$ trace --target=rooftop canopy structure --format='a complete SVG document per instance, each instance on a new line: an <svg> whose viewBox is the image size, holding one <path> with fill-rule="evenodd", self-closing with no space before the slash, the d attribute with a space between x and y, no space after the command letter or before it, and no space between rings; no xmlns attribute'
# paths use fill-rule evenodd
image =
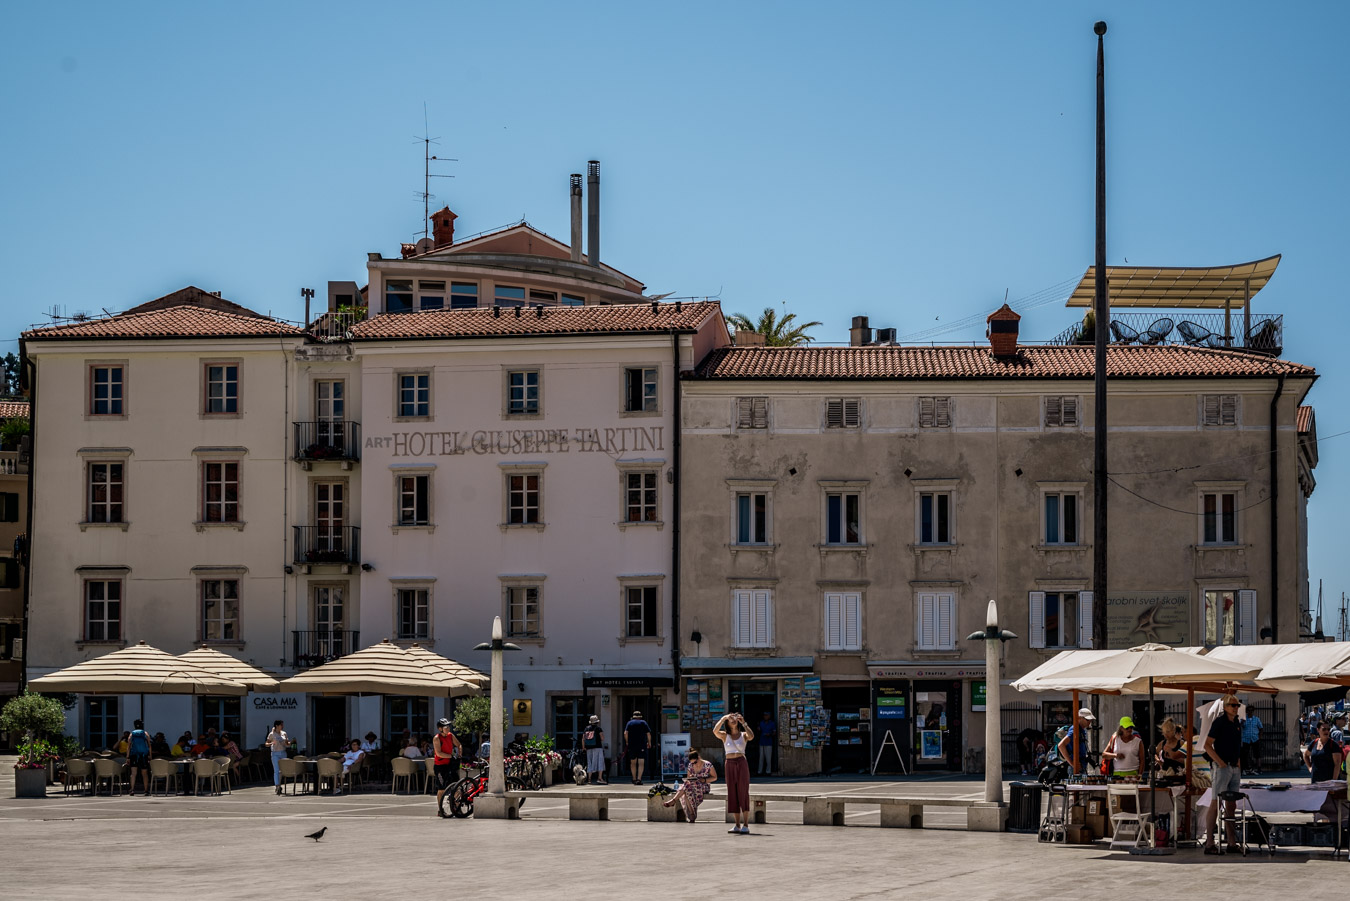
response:
<svg viewBox="0 0 1350 901"><path fill-rule="evenodd" d="M1107 273L1110 306L1179 309L1203 308L1217 309L1249 307L1251 298L1267 284L1280 262L1280 254L1256 261L1219 267L1172 267L1108 266ZM1090 267L1067 301L1067 307L1092 307L1095 289L1094 267Z"/></svg>

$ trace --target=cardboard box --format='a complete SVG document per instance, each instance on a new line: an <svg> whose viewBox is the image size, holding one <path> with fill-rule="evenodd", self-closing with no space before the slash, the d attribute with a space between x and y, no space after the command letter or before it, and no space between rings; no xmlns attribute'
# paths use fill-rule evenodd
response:
<svg viewBox="0 0 1350 901"><path fill-rule="evenodd" d="M1091 832L1089 828L1086 824L1069 825L1066 829L1066 842L1069 844L1090 844L1093 840Z"/></svg>
<svg viewBox="0 0 1350 901"><path fill-rule="evenodd" d="M1108 817L1104 814L1098 814L1088 813L1086 824L1089 828L1095 838L1109 838L1112 834L1112 824Z"/></svg>
<svg viewBox="0 0 1350 901"><path fill-rule="evenodd" d="M1082 805L1074 805L1070 810L1069 824L1074 824L1085 825L1087 814L1086 807Z"/></svg>
<svg viewBox="0 0 1350 901"><path fill-rule="evenodd" d="M1105 815L1105 802L1101 799L1090 799L1087 806L1088 808L1087 812L1089 816L1100 815Z"/></svg>

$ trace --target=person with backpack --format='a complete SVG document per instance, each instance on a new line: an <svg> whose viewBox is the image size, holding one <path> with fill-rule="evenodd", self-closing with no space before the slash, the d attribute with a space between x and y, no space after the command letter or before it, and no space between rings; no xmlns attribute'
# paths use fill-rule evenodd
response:
<svg viewBox="0 0 1350 901"><path fill-rule="evenodd" d="M142 782L145 796L150 795L150 779L149 764L151 745L151 739L148 733L144 730L142 720L134 720L134 728L129 734L128 741L129 795L134 795L136 786L138 770L142 775Z"/></svg>
<svg viewBox="0 0 1350 901"><path fill-rule="evenodd" d="M461 744L451 731L451 721L446 718L440 718L437 723L438 733L433 737L432 747L434 759L433 766L437 790L437 816L443 818L447 816L442 806L442 798L446 791L459 780L459 758L461 750Z"/></svg>
<svg viewBox="0 0 1350 901"><path fill-rule="evenodd" d="M582 737L583 747L586 751L587 757L587 772L589 784L608 785L604 754L604 734L600 724L600 718L593 714L590 718Z"/></svg>

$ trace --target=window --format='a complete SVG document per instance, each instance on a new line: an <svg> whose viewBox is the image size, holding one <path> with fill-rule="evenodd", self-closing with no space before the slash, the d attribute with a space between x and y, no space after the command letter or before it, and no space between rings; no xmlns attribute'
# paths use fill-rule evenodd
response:
<svg viewBox="0 0 1350 901"><path fill-rule="evenodd" d="M398 313L411 312L413 305L412 280L388 280L385 286L385 312L390 313Z"/></svg>
<svg viewBox="0 0 1350 901"><path fill-rule="evenodd" d="M1052 492L1044 494L1044 543L1048 545L1077 545L1079 541L1079 497L1077 493L1063 492Z"/></svg>
<svg viewBox="0 0 1350 901"><path fill-rule="evenodd" d="M540 633L540 589L536 586L518 586L507 588L508 635L514 637L538 637Z"/></svg>
<svg viewBox="0 0 1350 901"><path fill-rule="evenodd" d="M531 304L556 305L558 293L554 292L535 290L530 290L529 295Z"/></svg>
<svg viewBox="0 0 1350 901"><path fill-rule="evenodd" d="M861 492L826 492L826 545L857 545L862 543L861 522Z"/></svg>
<svg viewBox="0 0 1350 901"><path fill-rule="evenodd" d="M445 281L438 281L418 280L418 310L437 310L444 308L445 296Z"/></svg>
<svg viewBox="0 0 1350 901"><path fill-rule="evenodd" d="M627 368L625 372L625 412L654 412L658 410L657 384L657 368Z"/></svg>
<svg viewBox="0 0 1350 901"><path fill-rule="evenodd" d="M950 492L919 492L918 497L918 543L926 545L943 545L952 543L952 496Z"/></svg>
<svg viewBox="0 0 1350 901"><path fill-rule="evenodd" d="M1044 401L1044 423L1047 428L1062 427L1076 427L1080 424L1079 419L1078 396L1045 396Z"/></svg>
<svg viewBox="0 0 1350 901"><path fill-rule="evenodd" d="M0 557L0 588L13 589L22 587L22 572L18 560L12 557Z"/></svg>
<svg viewBox="0 0 1350 901"><path fill-rule="evenodd" d="M208 461L203 464L204 499L202 521L207 522L239 522L239 464L235 462L222 462Z"/></svg>
<svg viewBox="0 0 1350 901"><path fill-rule="evenodd" d="M389 737L399 737L406 731L415 736L420 736L431 732L430 719L429 698L409 696L385 696L385 735Z"/></svg>
<svg viewBox="0 0 1350 901"><path fill-rule="evenodd" d="M1033 648L1090 648L1092 644L1093 612L1093 591L1034 591L1029 593L1029 611L1030 623L1028 645Z"/></svg>
<svg viewBox="0 0 1350 901"><path fill-rule="evenodd" d="M861 650L861 594L857 592L826 592L824 596L824 629L826 650Z"/></svg>
<svg viewBox="0 0 1350 901"><path fill-rule="evenodd" d="M919 427L924 428L951 428L951 398L947 396L919 397Z"/></svg>
<svg viewBox="0 0 1350 901"><path fill-rule="evenodd" d="M734 590L732 600L732 622L733 645L737 647L772 647L772 592L766 589Z"/></svg>
<svg viewBox="0 0 1350 901"><path fill-rule="evenodd" d="M120 735L119 698L115 696L85 697L85 745L91 749L110 749L117 744Z"/></svg>
<svg viewBox="0 0 1350 901"><path fill-rule="evenodd" d="M525 302L525 289L521 287L498 285L495 288L494 305L505 307L523 307Z"/></svg>
<svg viewBox="0 0 1350 901"><path fill-rule="evenodd" d="M626 602L625 623L625 638L655 638L659 636L658 623L658 586L627 586L625 590Z"/></svg>
<svg viewBox="0 0 1350 901"><path fill-rule="evenodd" d="M312 590L314 639L313 651L325 661L344 654L343 637L345 618L345 584L313 585Z"/></svg>
<svg viewBox="0 0 1350 901"><path fill-rule="evenodd" d="M397 637L401 639L429 638L429 590L424 588L402 588L397 590Z"/></svg>
<svg viewBox="0 0 1350 901"><path fill-rule="evenodd" d="M736 533L736 545L757 545L769 543L768 493L764 492L738 492L735 497Z"/></svg>
<svg viewBox="0 0 1350 901"><path fill-rule="evenodd" d="M1204 594L1203 625L1205 646L1244 644L1256 644L1258 640L1256 625L1256 592L1252 590L1205 590Z"/></svg>
<svg viewBox="0 0 1350 901"><path fill-rule="evenodd" d="M1207 545L1236 543L1236 492L1228 491L1202 492L1202 527L1203 533L1202 542Z"/></svg>
<svg viewBox="0 0 1350 901"><path fill-rule="evenodd" d="M122 415L124 411L124 370L122 366L96 365L90 368L91 391L90 396L90 414L95 415Z"/></svg>
<svg viewBox="0 0 1350 901"><path fill-rule="evenodd" d="M0 492L0 522L20 522L20 494L12 492Z"/></svg>
<svg viewBox="0 0 1350 901"><path fill-rule="evenodd" d="M916 646L920 650L950 650L955 648L956 614L955 595L950 593L919 592L917 599Z"/></svg>
<svg viewBox="0 0 1350 901"><path fill-rule="evenodd" d="M87 522L96 523L119 523L123 521L123 472L124 464L119 462L90 462L88 466L88 489L89 507L87 515Z"/></svg>
<svg viewBox="0 0 1350 901"><path fill-rule="evenodd" d="M658 473L653 471L624 472L625 492L624 521L630 523L659 522L658 495Z"/></svg>
<svg viewBox="0 0 1350 901"><path fill-rule="evenodd" d="M1203 425L1214 427L1231 427L1237 425L1238 413L1238 395L1227 394L1225 395L1202 395L1202 404Z"/></svg>
<svg viewBox="0 0 1350 901"><path fill-rule="evenodd" d="M430 416L430 373L399 373L395 381L398 387L397 408L399 418L426 418Z"/></svg>
<svg viewBox="0 0 1350 901"><path fill-rule="evenodd" d="M231 363L210 363L205 365L205 413L230 415L239 413L239 365Z"/></svg>
<svg viewBox="0 0 1350 901"><path fill-rule="evenodd" d="M430 475L424 474L398 476L399 499L398 526L421 526L430 524L429 509L429 489Z"/></svg>
<svg viewBox="0 0 1350 901"><path fill-rule="evenodd" d="M451 282L450 309L471 309L478 307L478 283Z"/></svg>
<svg viewBox="0 0 1350 901"><path fill-rule="evenodd" d="M0 622L0 661L14 660L14 643L21 639L21 625L17 623L10 623Z"/></svg>
<svg viewBox="0 0 1350 901"><path fill-rule="evenodd" d="M768 425L768 397L738 397L736 403L737 429L766 429Z"/></svg>
<svg viewBox="0 0 1350 901"><path fill-rule="evenodd" d="M540 413L540 372L536 370L508 370L507 375L507 415L536 415Z"/></svg>
<svg viewBox="0 0 1350 901"><path fill-rule="evenodd" d="M215 697L207 696L200 699L198 733L204 733L213 727L217 733L227 733L236 739L239 744L243 745L241 708L240 697Z"/></svg>
<svg viewBox="0 0 1350 901"><path fill-rule="evenodd" d="M88 580L84 581L85 611L84 639L88 641L120 641L122 636L122 582L119 578L111 580Z"/></svg>
<svg viewBox="0 0 1350 901"><path fill-rule="evenodd" d="M202 613L202 637L204 641L236 642L240 640L239 617L239 581L235 579L209 579L201 581Z"/></svg>
<svg viewBox="0 0 1350 901"><path fill-rule="evenodd" d="M859 428L861 423L861 400L857 398L834 398L826 400L826 429L852 429Z"/></svg>
<svg viewBox="0 0 1350 901"><path fill-rule="evenodd" d="M585 302L585 298L581 296L571 295L563 293L561 296L560 304L564 306L583 306Z"/></svg>
<svg viewBox="0 0 1350 901"><path fill-rule="evenodd" d="M527 525L540 523L540 488L541 476L537 473L513 473L507 475L507 523L511 525Z"/></svg>

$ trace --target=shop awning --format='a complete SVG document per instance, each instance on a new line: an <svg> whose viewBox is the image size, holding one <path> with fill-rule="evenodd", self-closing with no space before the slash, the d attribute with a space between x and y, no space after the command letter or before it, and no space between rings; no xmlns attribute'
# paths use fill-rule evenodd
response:
<svg viewBox="0 0 1350 901"><path fill-rule="evenodd" d="M1280 262L1279 254L1261 260L1220 267L1171 267L1107 266L1108 299L1111 307L1178 308L1241 308L1266 285ZM1066 303L1066 307L1092 307L1095 296L1095 267L1090 267Z"/></svg>
<svg viewBox="0 0 1350 901"><path fill-rule="evenodd" d="M702 677L711 676L802 675L813 675L814 657L810 656L793 657L751 658L711 657L687 657L682 659L681 668L687 675Z"/></svg>

